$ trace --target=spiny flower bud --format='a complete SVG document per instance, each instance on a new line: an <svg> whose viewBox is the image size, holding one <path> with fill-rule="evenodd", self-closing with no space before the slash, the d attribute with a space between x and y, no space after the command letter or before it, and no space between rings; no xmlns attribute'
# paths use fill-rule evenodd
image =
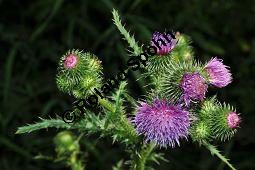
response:
<svg viewBox="0 0 255 170"><path fill-rule="evenodd" d="M136 126L136 130L139 134L143 134L145 137L145 141L155 142L158 145L164 147L170 146L175 148L176 142L179 146L179 140L182 138L187 138L188 133L188 129L190 124L189 112L182 109L181 106L175 105L169 102L162 100L156 99L152 104L142 103L139 105L137 112L134 122Z"/></svg>
<svg viewBox="0 0 255 170"><path fill-rule="evenodd" d="M149 71L153 74L164 71L167 65L172 59L172 58L171 54L175 47L176 47L177 43L178 40L175 38L175 34L171 32L165 33L167 32L163 33L155 32L152 36L151 41L151 45L157 48L157 54L154 56L149 57L149 61L147 67L148 71Z"/></svg>
<svg viewBox="0 0 255 170"><path fill-rule="evenodd" d="M212 136L210 127L208 123L206 123L206 121L199 120L197 121L191 126L190 130L190 134L192 138L192 140L200 143L201 145L202 143L203 142L210 141Z"/></svg>
<svg viewBox="0 0 255 170"><path fill-rule="evenodd" d="M226 86L230 83L232 82L232 76L227 66L224 65L222 60L221 60L216 57L214 58L212 58L205 67L205 70L209 76L209 82L213 85L219 88L225 87Z"/></svg>
<svg viewBox="0 0 255 170"><path fill-rule="evenodd" d="M210 117L210 122L213 134L214 135L216 139L221 139L219 140L224 141L231 138L235 134L237 130L236 130L239 125L241 121L241 119L239 116L230 105L222 104L224 105L219 104L219 106L213 113L211 119Z"/></svg>
<svg viewBox="0 0 255 170"><path fill-rule="evenodd" d="M189 38L185 35L181 35L179 32L175 33L167 32L169 33L163 33L155 32L152 37L151 41L151 45L155 46L157 49L157 54L154 56L149 57L147 68L147 69L151 74L155 74L164 72L172 62L176 62L189 61L193 59L193 52L191 46L189 46L190 42Z"/></svg>
<svg viewBox="0 0 255 170"><path fill-rule="evenodd" d="M66 53L61 59L59 65L56 81L57 81L57 85L60 90L67 93L71 94L78 98L82 98L87 96L91 94L92 89L97 88L101 86L101 69L102 71L101 61L94 55L90 53L76 50L71 50Z"/></svg>
<svg viewBox="0 0 255 170"><path fill-rule="evenodd" d="M176 46L172 52L171 51L171 56L174 61L188 61L193 59L194 57L194 53L192 47L190 46L191 42L191 40L187 35L181 34L178 31L175 35L178 42Z"/></svg>
<svg viewBox="0 0 255 170"><path fill-rule="evenodd" d="M204 102L203 100L200 110L198 111L198 115L200 119L204 120L208 120L212 117L212 113L215 112L216 109L218 109L218 105L216 101L216 96L213 97L208 99L207 98Z"/></svg>

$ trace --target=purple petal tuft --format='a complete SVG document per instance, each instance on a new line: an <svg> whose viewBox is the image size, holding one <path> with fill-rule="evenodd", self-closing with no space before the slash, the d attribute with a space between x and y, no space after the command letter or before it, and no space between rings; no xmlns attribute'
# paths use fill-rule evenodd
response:
<svg viewBox="0 0 255 170"><path fill-rule="evenodd" d="M226 86L232 82L232 76L227 66L223 64L222 60L219 59L215 57L216 58L212 58L208 63L205 68L207 72L209 75L209 80L211 84L217 87L221 88Z"/></svg>
<svg viewBox="0 0 255 170"><path fill-rule="evenodd" d="M205 97L205 95L207 91L208 86L206 83L205 79L198 73L188 73L184 74L180 84L181 88L183 92L183 98L187 106L189 106L191 100L198 101L202 101Z"/></svg>
<svg viewBox="0 0 255 170"><path fill-rule="evenodd" d="M172 37L169 33L165 33L155 32L152 37L151 44L152 45L156 47L157 49L157 55L163 56L169 54L175 47L177 43L177 40ZM162 41L166 43L164 45L162 42Z"/></svg>
<svg viewBox="0 0 255 170"><path fill-rule="evenodd" d="M144 134L146 142L154 142L158 145L165 147L170 146L175 148L176 142L179 146L179 140L182 138L187 138L188 134L188 129L190 125L189 112L184 110L178 105L174 105L164 100L159 100L157 99L150 105L146 103L140 103L140 106L138 107L138 111L134 120L138 134Z"/></svg>

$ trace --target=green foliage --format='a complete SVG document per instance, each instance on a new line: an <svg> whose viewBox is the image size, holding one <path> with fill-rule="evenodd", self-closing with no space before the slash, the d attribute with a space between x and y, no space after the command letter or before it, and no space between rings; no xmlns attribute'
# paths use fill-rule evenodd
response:
<svg viewBox="0 0 255 170"><path fill-rule="evenodd" d="M108 96L112 100L104 99L99 101L103 110L102 113L95 113L88 111L84 117L73 125L64 124L57 119L43 120L38 123L19 128L17 133L24 133L46 128L51 127L70 129L74 129L87 134L94 134L98 132L103 137L112 136L114 142L123 143L127 144L129 146L140 144L138 149L133 147L131 158L131 168L141 170L149 168L147 164L150 161L155 161L162 160L161 154L158 154L153 151L154 147L150 144L143 144L137 135L131 122L127 117L125 109L125 100L128 95L132 102L134 99L127 94L126 87L126 82L121 82L119 88L114 92L112 96ZM193 52L191 46L190 48L188 38L184 36L185 37L179 37L179 46L171 53L172 57L169 57L164 60L159 60L154 63L150 61L152 69L164 72L164 76L154 80L160 95L165 96L168 92L170 95L165 97L177 99L181 94L178 84L184 72L200 72L203 67L199 64L193 63ZM93 60L94 56L93 54L78 52L80 51L72 51L67 54L74 53L80 57L82 62L79 63L82 67L71 70L63 69L63 60L61 61L57 79L57 82L59 89L73 95L78 98L86 97L95 86L96 85L101 86L101 73L98 64L100 63L97 59ZM208 126L208 124L202 121L208 115L212 117L211 112L216 108L209 102L204 104L205 109L197 114L200 116L198 120L194 125L194 129L192 133L198 135L193 137L194 141L204 144L210 151L221 159L231 167L232 167L228 162L216 149L216 148L204 142L209 140L211 135L211 130ZM116 10L113 10L114 21L116 26L128 42L130 47L135 55L139 54L141 50L133 36L130 36L121 23L120 18ZM75 147L75 148L67 161L72 168L72 169L79 170L84 168L81 161L78 159L79 147ZM114 169L121 169L122 165L120 161ZM223 123L223 115L218 122L219 123ZM229 133L221 129L221 130L222 134ZM173 58L173 62L168 62L172 58ZM169 86L175 86L174 90ZM226 136L218 138L225 139ZM166 84L166 86L160 86Z"/></svg>
<svg viewBox="0 0 255 170"><path fill-rule="evenodd" d="M120 32L124 37L124 39L128 42L129 46L133 51L132 53L136 56L138 56L141 52L142 50L138 45L133 35L132 37L122 24L121 21L120 17L117 10L113 9L112 13L113 15L113 19L114 23L117 27Z"/></svg>
<svg viewBox="0 0 255 170"><path fill-rule="evenodd" d="M85 169L83 161L83 156L79 158L77 157L81 154L80 150L79 141L80 139L76 137L69 131L63 131L59 133L58 133L54 139L55 146L55 150L57 154L57 160L60 161L65 161L67 166L68 166L73 170L83 170Z"/></svg>
<svg viewBox="0 0 255 170"><path fill-rule="evenodd" d="M20 127L18 129L16 133L16 134L29 133L42 129L53 128L51 127L60 128L70 129L71 127L72 126L68 124L63 121L64 120L58 119L44 119L40 118L41 120L42 121L34 124L30 124L26 126Z"/></svg>
<svg viewBox="0 0 255 170"><path fill-rule="evenodd" d="M231 168L232 170L236 170L233 166L233 165L229 163L229 160L222 155L221 155L220 151L218 151L216 147L208 143L204 142L203 145L210 151L212 155L216 155L220 160L221 158L221 162L222 161L228 165L230 169Z"/></svg>
<svg viewBox="0 0 255 170"><path fill-rule="evenodd" d="M159 161L163 161L167 162L167 161L161 153L157 153L155 149L155 145L153 143L145 145L141 146L138 150L136 147L133 151L130 151L131 156L131 160L126 163L131 165L130 169L141 170L145 170L149 169L150 170L154 170L154 169L151 165L150 167L150 163L155 163L159 165L160 164Z"/></svg>
<svg viewBox="0 0 255 170"><path fill-rule="evenodd" d="M58 155L58 156L62 156L66 154L68 154L77 150L79 150L79 146L77 142L75 142L75 138L73 134L69 131L63 131L59 133L58 133L54 139L54 144L55 142L56 149L55 149Z"/></svg>
<svg viewBox="0 0 255 170"><path fill-rule="evenodd" d="M138 139L138 137L133 126L130 121L126 116L123 103L123 98L127 92L125 88L126 88L127 83L125 82L121 82L119 87L117 91L115 92L111 98L115 102L113 110L108 110L110 111L106 112L107 122L109 122L110 123L106 125L106 129L111 132L113 139L113 141L123 142L131 144L134 143L136 143Z"/></svg>

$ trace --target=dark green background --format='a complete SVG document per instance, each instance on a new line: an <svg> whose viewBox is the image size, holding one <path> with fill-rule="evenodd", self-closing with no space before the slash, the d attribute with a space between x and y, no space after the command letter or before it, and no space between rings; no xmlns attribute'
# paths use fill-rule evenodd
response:
<svg viewBox="0 0 255 170"><path fill-rule="evenodd" d="M155 30L162 31L166 29L179 31L188 35L192 38L197 60L206 61L213 56L218 56L224 59L225 63L230 66L235 81L227 88L218 90L212 89L210 94L218 94L220 101L225 101L237 107L238 112L242 113L242 127L231 141L224 143L215 143L238 169L249 170L255 169L255 137L254 133L255 129L255 80L254 76L255 70L255 1L249 0L236 1L230 0L224 0L211 2L203 0L174 0L161 1L137 0L52 0L15 0L0 0L0 121L0 170L19 169L25 170L46 169L64 169L64 165L44 160L33 160L33 157L41 153L45 155L54 155L54 147L52 139L57 132L55 129L43 130L29 134L21 135L14 134L18 127L37 121L39 116L45 118L52 117L70 107L74 99L59 92L56 87L55 76L58 60L68 49L77 48L95 53L103 62L105 76L109 77L116 74L121 61L125 62L129 58L126 50L127 44L122 38L112 22L111 11L113 7L119 11L126 26L141 44L147 44L151 35ZM205 148L199 148L198 145L183 141L180 148L164 150L168 163L162 162L160 166L154 165L157 170L166 169L187 170L194 169L198 170L207 169L217 170L228 169L216 158L212 157ZM111 145L111 139L97 139L97 135L82 140L82 150L87 152L87 169L109 169L122 158L128 160L128 156L123 150L122 146L117 144ZM139 75L137 71L129 80L130 84L130 91L137 99L142 92L143 82L134 82Z"/></svg>

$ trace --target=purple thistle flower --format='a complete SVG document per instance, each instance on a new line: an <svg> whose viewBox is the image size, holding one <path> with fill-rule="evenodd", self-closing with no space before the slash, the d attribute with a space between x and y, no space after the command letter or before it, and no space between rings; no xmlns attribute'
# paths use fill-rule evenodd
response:
<svg viewBox="0 0 255 170"><path fill-rule="evenodd" d="M173 33L167 33L169 32L165 33L155 32L152 37L151 41L151 45L155 46L157 49L157 55L161 55L161 56L169 54L174 48L176 46L177 42L177 40L175 38Z"/></svg>
<svg viewBox="0 0 255 170"><path fill-rule="evenodd" d="M241 119L238 115L238 114L234 112L230 112L227 118L227 122L229 127L233 129L237 128L240 123L241 123Z"/></svg>
<svg viewBox="0 0 255 170"><path fill-rule="evenodd" d="M67 69L72 69L77 65L78 61L77 56L73 54L69 54L64 60L64 67Z"/></svg>
<svg viewBox="0 0 255 170"><path fill-rule="evenodd" d="M180 84L181 90L182 88L184 102L185 102L188 107L189 105L191 100L200 101L202 101L205 97L205 95L207 91L208 86L206 83L205 79L198 73L185 73L183 76L181 81Z"/></svg>
<svg viewBox="0 0 255 170"><path fill-rule="evenodd" d="M189 112L182 109L180 105L174 105L169 102L162 100L157 99L150 105L146 103L142 102L138 108L138 110L134 122L136 126L136 130L138 134L144 134L146 142L154 142L158 145L165 147L170 146L175 147L176 142L179 146L179 138L187 138L188 133L188 129L190 125Z"/></svg>
<svg viewBox="0 0 255 170"><path fill-rule="evenodd" d="M226 86L230 83L232 82L232 76L227 66L223 64L223 60L221 60L215 57L210 60L206 66L205 69L209 75L209 80L211 84L219 88L225 87Z"/></svg>

